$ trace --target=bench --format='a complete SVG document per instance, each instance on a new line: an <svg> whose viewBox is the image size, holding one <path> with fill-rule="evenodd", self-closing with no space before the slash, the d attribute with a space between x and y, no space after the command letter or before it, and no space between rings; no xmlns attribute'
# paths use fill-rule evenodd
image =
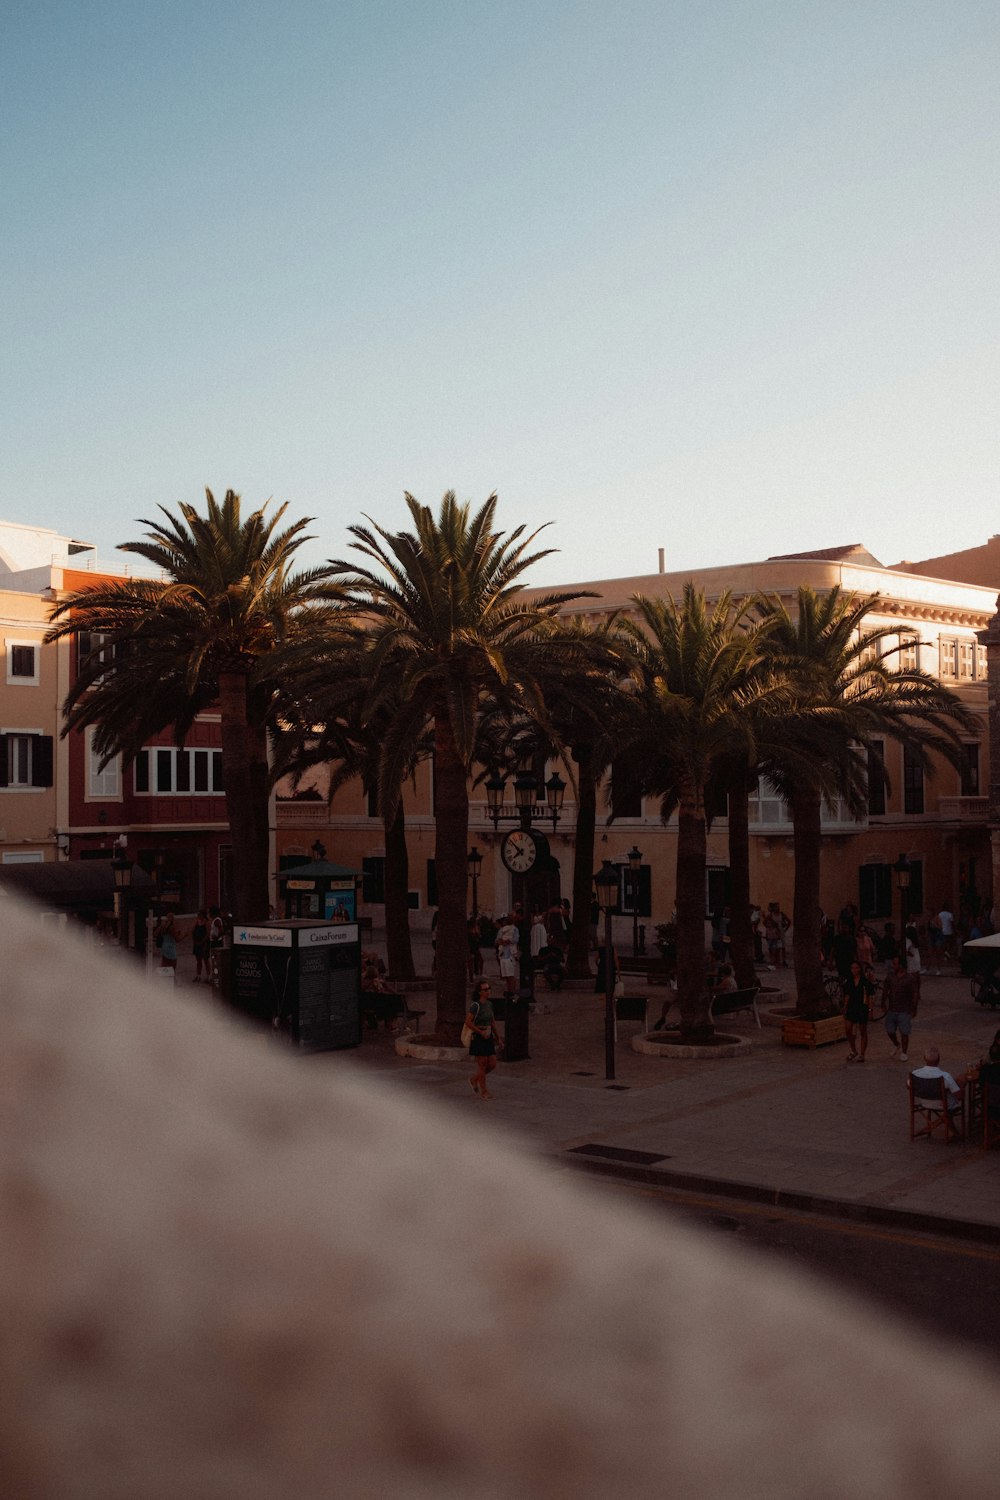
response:
<svg viewBox="0 0 1000 1500"><path fill-rule="evenodd" d="M751 1011L758 1027L762 1026L757 1007L756 998L760 987L756 986L731 992L713 993L711 999L710 1014L713 1024L722 1016L731 1015L744 1010Z"/></svg>
<svg viewBox="0 0 1000 1500"><path fill-rule="evenodd" d="M618 955L618 970L621 976L642 976L650 983L666 984L670 978L666 962L662 957L649 955L629 957Z"/></svg>

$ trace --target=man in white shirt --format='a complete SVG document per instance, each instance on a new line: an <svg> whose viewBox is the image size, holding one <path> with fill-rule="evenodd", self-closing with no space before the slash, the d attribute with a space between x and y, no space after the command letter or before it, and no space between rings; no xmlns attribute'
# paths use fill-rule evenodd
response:
<svg viewBox="0 0 1000 1500"><path fill-rule="evenodd" d="M954 956L954 919L947 903L945 903L938 915L941 937L942 958L952 961Z"/></svg>
<svg viewBox="0 0 1000 1500"><path fill-rule="evenodd" d="M931 1047L924 1054L924 1066L913 1071L914 1078L943 1080L949 1097L948 1102L949 1111L958 1111L962 1105L962 1089L960 1085L950 1073L940 1068L940 1054L937 1048Z"/></svg>

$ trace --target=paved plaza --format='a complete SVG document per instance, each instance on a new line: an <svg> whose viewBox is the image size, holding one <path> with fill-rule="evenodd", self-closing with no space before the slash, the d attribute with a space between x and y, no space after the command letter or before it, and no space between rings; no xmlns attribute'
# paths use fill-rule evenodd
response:
<svg viewBox="0 0 1000 1500"><path fill-rule="evenodd" d="M516 1135L526 1148L562 1168L586 1166L643 1180L724 1193L974 1237L992 1237L1000 1227L1000 1150L983 1153L980 1135L961 1143L909 1138L906 1075L930 1045L938 1046L944 1067L957 1073L982 1055L1000 1024L1000 1013L982 1009L971 1000L968 981L955 972L924 975L909 1064L894 1060L881 1021L871 1024L867 1062L848 1066L845 1042L812 1050L785 1047L779 1026L756 1027L748 1012L726 1022L726 1030L752 1040L749 1054L717 1060L681 1060L641 1055L630 1047L639 1023L620 1021L614 1085L605 1080L603 1001L591 988L549 993L539 986L539 1009L530 1019L530 1060L500 1064L490 1083L496 1098L483 1102L470 1091L467 1061L429 1061L397 1055L391 1035L365 1031L360 1049L308 1058L304 1066L365 1071L385 1087L407 1089L461 1113L462 1126ZM191 958L181 957L177 986L197 995ZM791 971L760 975L763 982L786 987L786 1004L794 998ZM433 992L419 996L426 1031L434 1027ZM656 1019L665 990L650 985L649 1021ZM430 949L416 942L418 970L429 969ZM486 974L500 991L491 955L486 954ZM643 990L643 981L631 980L630 993Z"/></svg>
<svg viewBox="0 0 1000 1500"><path fill-rule="evenodd" d="M779 1026L756 1027L747 1013L725 1028L754 1042L748 1055L716 1060L679 1060L641 1055L630 1048L639 1023L620 1022L614 1087L604 1077L603 999L589 989L538 994L544 1009L530 1018L530 1060L500 1064L490 1083L496 1098L482 1102L469 1090L466 1062L428 1062L397 1056L385 1032L367 1033L355 1062L393 1087L406 1087L460 1109L469 1121L518 1134L527 1147L567 1166L582 1157L594 1168L706 1190L724 1190L874 1219L888 1218L954 1234L990 1235L1000 1227L1000 1150L983 1153L980 1134L963 1143L909 1138L906 1075L930 1045L938 1046L944 1067L957 1072L982 1055L1000 1024L1000 1015L973 1004L966 978L926 975L908 1064L893 1060L882 1022L872 1023L866 1064L847 1066L845 1042L811 1050L783 1046ZM650 1024L658 1014L663 990L650 986ZM791 1000L791 974L761 975L766 983L787 983Z"/></svg>

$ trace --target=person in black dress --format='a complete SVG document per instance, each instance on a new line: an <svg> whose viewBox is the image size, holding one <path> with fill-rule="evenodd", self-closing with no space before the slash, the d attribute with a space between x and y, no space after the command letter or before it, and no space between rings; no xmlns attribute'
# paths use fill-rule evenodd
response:
<svg viewBox="0 0 1000 1500"><path fill-rule="evenodd" d="M868 1036L867 1028L870 1002L875 990L874 981L865 970L857 959L851 962L848 974L842 982L843 1010L849 1050L847 1062L864 1062L867 1048ZM855 1027L858 1034L857 1044L855 1038Z"/></svg>

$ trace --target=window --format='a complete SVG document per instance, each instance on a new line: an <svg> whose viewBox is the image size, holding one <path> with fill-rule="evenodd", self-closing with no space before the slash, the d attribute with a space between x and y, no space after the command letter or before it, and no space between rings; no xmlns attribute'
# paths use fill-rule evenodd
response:
<svg viewBox="0 0 1000 1500"><path fill-rule="evenodd" d="M877 663L880 659L882 644L881 640L863 640L858 653L858 662L860 666L871 666Z"/></svg>
<svg viewBox="0 0 1000 1500"><path fill-rule="evenodd" d="M901 632L899 638L898 666L900 670L909 671L917 670L919 666L919 638L912 634L905 634Z"/></svg>
<svg viewBox="0 0 1000 1500"><path fill-rule="evenodd" d="M904 814L922 814L924 810L924 777L923 768L917 753L908 746L903 746L903 770Z"/></svg>
<svg viewBox="0 0 1000 1500"><path fill-rule="evenodd" d="M7 640L7 684L21 686L38 685L39 679L38 673L39 651L37 644Z"/></svg>
<svg viewBox="0 0 1000 1500"><path fill-rule="evenodd" d="M100 764L102 757L94 745L94 729L87 729L87 763L88 769L87 798L97 800L121 800L121 757L115 755L102 770Z"/></svg>
<svg viewBox="0 0 1000 1500"><path fill-rule="evenodd" d="M884 741L873 741L868 749L867 764L868 798L868 815L877 816L884 815L886 810L886 787L884 767Z"/></svg>
<svg viewBox="0 0 1000 1500"><path fill-rule="evenodd" d="M628 864L617 865L619 877L619 911L624 914L651 917L651 866L641 865L635 876Z"/></svg>
<svg viewBox="0 0 1000 1500"><path fill-rule="evenodd" d="M363 857L362 861L363 873L363 896L366 903L371 904L383 904L385 899L385 857Z"/></svg>
<svg viewBox="0 0 1000 1500"><path fill-rule="evenodd" d="M957 640L941 637L939 643L939 674L942 679L957 679L958 672L957 663Z"/></svg>
<svg viewBox="0 0 1000 1500"><path fill-rule="evenodd" d="M134 785L136 794L175 795L223 795L224 786L221 750L206 749L180 749L157 747L138 752L134 764Z"/></svg>
<svg viewBox="0 0 1000 1500"><path fill-rule="evenodd" d="M15 731L0 734L0 786L11 788L26 788L51 787L53 783L53 738L33 731Z"/></svg>
<svg viewBox="0 0 1000 1500"><path fill-rule="evenodd" d="M939 642L940 658L940 677L967 682L978 679L985 680L987 673L986 647L981 646L973 639L965 639L941 637Z"/></svg>
<svg viewBox="0 0 1000 1500"><path fill-rule="evenodd" d="M620 756L612 762L610 798L612 814L616 818L642 818L642 797L636 772L636 767Z"/></svg>
<svg viewBox="0 0 1000 1500"><path fill-rule="evenodd" d="M99 632L81 631L77 637L77 668L78 674L91 664L91 658L95 658L95 664L100 663L108 668L112 666L118 650L117 645L109 643L109 637ZM102 672L95 676L91 685L95 686L104 680L106 673Z"/></svg>
<svg viewBox="0 0 1000 1500"><path fill-rule="evenodd" d="M893 872L891 866L882 863L862 865L859 869L859 913L862 920L869 920L877 918L893 918Z"/></svg>
<svg viewBox="0 0 1000 1500"><path fill-rule="evenodd" d="M963 758L960 771L960 794L964 797L974 797L979 795L980 787L979 758L979 744L975 742L967 742L962 745Z"/></svg>

